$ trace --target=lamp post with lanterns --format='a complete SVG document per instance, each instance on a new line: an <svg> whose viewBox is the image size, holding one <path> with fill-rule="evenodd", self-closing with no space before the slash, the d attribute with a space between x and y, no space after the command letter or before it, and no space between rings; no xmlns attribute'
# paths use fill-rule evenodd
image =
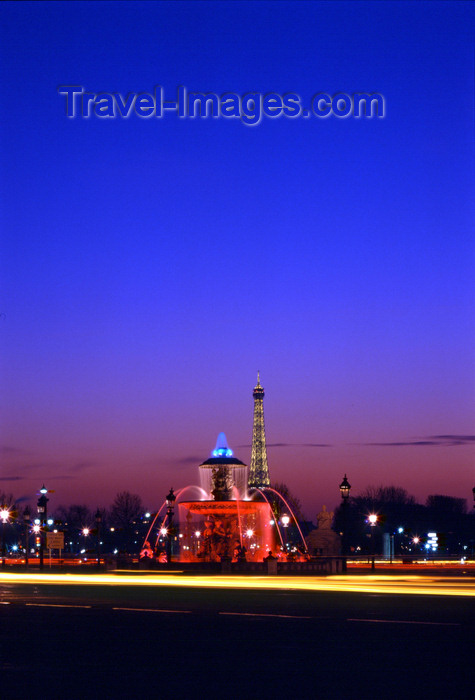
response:
<svg viewBox="0 0 475 700"><path fill-rule="evenodd" d="M83 550L80 551L86 553L87 553L87 537L89 536L90 532L90 528L88 527L84 527L81 529L81 533L84 537L84 546Z"/></svg>
<svg viewBox="0 0 475 700"><path fill-rule="evenodd" d="M348 526L348 515L349 499L351 487L350 483L348 481L346 473L339 487L342 500L341 504L342 508L343 533L342 534L342 553L345 558L348 553L347 528ZM346 557L343 563L343 567L346 571Z"/></svg>
<svg viewBox="0 0 475 700"><path fill-rule="evenodd" d="M172 549L173 525L174 509L176 498L172 487L170 491L166 497L167 513L167 527L168 533L166 551L167 549L167 563L169 567L171 565Z"/></svg>
<svg viewBox="0 0 475 700"><path fill-rule="evenodd" d="M24 525L25 529L25 568L28 568L29 562L29 529L30 525L31 513L29 506L27 506L24 511L23 516Z"/></svg>
<svg viewBox="0 0 475 700"><path fill-rule="evenodd" d="M290 516L285 513L281 516L281 517L280 521L284 529L288 528L291 521L291 520ZM286 534L284 536L285 546L284 553L287 554L289 550L290 547L289 542L289 534L286 530Z"/></svg>
<svg viewBox="0 0 475 700"><path fill-rule="evenodd" d="M49 500L46 496L47 490L44 484L40 490L41 495L37 503L37 509L40 521L40 528L39 532L40 544L40 570L43 570L44 566L44 537L43 528L45 523L47 519L47 504Z"/></svg>
<svg viewBox="0 0 475 700"><path fill-rule="evenodd" d="M7 507L8 506L3 505L0 510L0 517L2 521L2 568L4 568L6 564L5 558L6 554L5 533L5 526L8 521L10 516L10 512Z"/></svg>
<svg viewBox="0 0 475 700"><path fill-rule="evenodd" d="M368 521L370 525L371 529L370 531L371 535L371 546L372 554L371 565L371 569L374 570L375 568L375 549L374 532L374 528L377 524L378 520L378 514L370 514L368 517Z"/></svg>
<svg viewBox="0 0 475 700"><path fill-rule="evenodd" d="M100 568L101 548L101 540L100 542L101 534L102 514L98 507L95 514L95 518L97 533L97 565L98 569Z"/></svg>

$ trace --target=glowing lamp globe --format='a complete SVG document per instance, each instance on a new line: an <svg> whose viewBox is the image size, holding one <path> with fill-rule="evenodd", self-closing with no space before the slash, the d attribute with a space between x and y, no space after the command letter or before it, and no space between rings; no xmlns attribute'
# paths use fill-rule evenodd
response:
<svg viewBox="0 0 475 700"><path fill-rule="evenodd" d="M342 498L345 502L347 500L350 494L351 485L349 483L347 479L347 475L345 474L342 482L341 483L339 487Z"/></svg>
<svg viewBox="0 0 475 700"><path fill-rule="evenodd" d="M172 508L173 509L176 499L174 492L172 487L166 497L166 504L168 508Z"/></svg>

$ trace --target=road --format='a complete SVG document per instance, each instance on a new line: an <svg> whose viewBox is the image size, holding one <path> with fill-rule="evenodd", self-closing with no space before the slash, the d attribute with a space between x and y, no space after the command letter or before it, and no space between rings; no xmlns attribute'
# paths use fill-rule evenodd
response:
<svg viewBox="0 0 475 700"><path fill-rule="evenodd" d="M303 698L447 698L454 700L472 695L475 618L475 579L400 577L245 577L162 575L134 575L124 574L104 576L25 575L0 574L1 670L1 697L53 699L145 697L156 698L261 698L293 700Z"/></svg>

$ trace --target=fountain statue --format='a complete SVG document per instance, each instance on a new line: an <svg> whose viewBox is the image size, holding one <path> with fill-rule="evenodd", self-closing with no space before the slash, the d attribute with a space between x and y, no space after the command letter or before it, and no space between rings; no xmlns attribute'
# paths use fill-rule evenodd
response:
<svg viewBox="0 0 475 700"><path fill-rule="evenodd" d="M233 451L229 447L224 433L219 433L216 445L209 458L199 466L202 488L212 497L197 501L183 501L179 503L180 522L186 522L181 543L180 559L184 561L220 561L224 559L234 560L263 561L264 557L276 546L276 537L271 508L268 503L248 499L246 487L247 466L233 455Z"/></svg>

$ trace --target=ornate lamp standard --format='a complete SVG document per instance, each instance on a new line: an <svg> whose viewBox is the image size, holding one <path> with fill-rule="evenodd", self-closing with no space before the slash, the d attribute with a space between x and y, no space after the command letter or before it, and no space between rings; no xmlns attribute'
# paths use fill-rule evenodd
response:
<svg viewBox="0 0 475 700"><path fill-rule="evenodd" d="M46 496L47 490L44 484L40 490L41 495L37 503L37 510L40 518L40 522L41 528L39 532L40 542L40 570L44 569L44 543L43 528L45 523L47 519L47 504L49 500Z"/></svg>
<svg viewBox="0 0 475 700"><path fill-rule="evenodd" d="M101 544L100 542L102 517L101 511L98 508L95 514L95 518L97 533L97 562L98 570L100 567Z"/></svg>
<svg viewBox="0 0 475 700"><path fill-rule="evenodd" d="M174 504L175 506L176 497L174 493L173 488L171 488L170 491L166 497L167 513L168 518L167 523L168 534L167 543L167 562L169 566L171 565L172 547L173 527Z"/></svg>
<svg viewBox="0 0 475 700"><path fill-rule="evenodd" d="M5 525L8 521L10 513L7 507L3 505L0 511L0 517L2 521L2 568L4 568L6 563L5 560L6 549L5 542Z"/></svg>
<svg viewBox="0 0 475 700"><path fill-rule="evenodd" d="M342 517L343 523L342 546L342 553L344 557L343 564L343 570L346 571L347 567L346 560L346 556L348 553L347 532L348 522L348 502L351 486L347 479L346 473L339 487L342 500Z"/></svg>
<svg viewBox="0 0 475 700"><path fill-rule="evenodd" d="M25 567L28 568L29 563L28 559L29 551L29 530L30 524L31 514L29 506L27 506L24 511L23 515L23 519L25 528Z"/></svg>

